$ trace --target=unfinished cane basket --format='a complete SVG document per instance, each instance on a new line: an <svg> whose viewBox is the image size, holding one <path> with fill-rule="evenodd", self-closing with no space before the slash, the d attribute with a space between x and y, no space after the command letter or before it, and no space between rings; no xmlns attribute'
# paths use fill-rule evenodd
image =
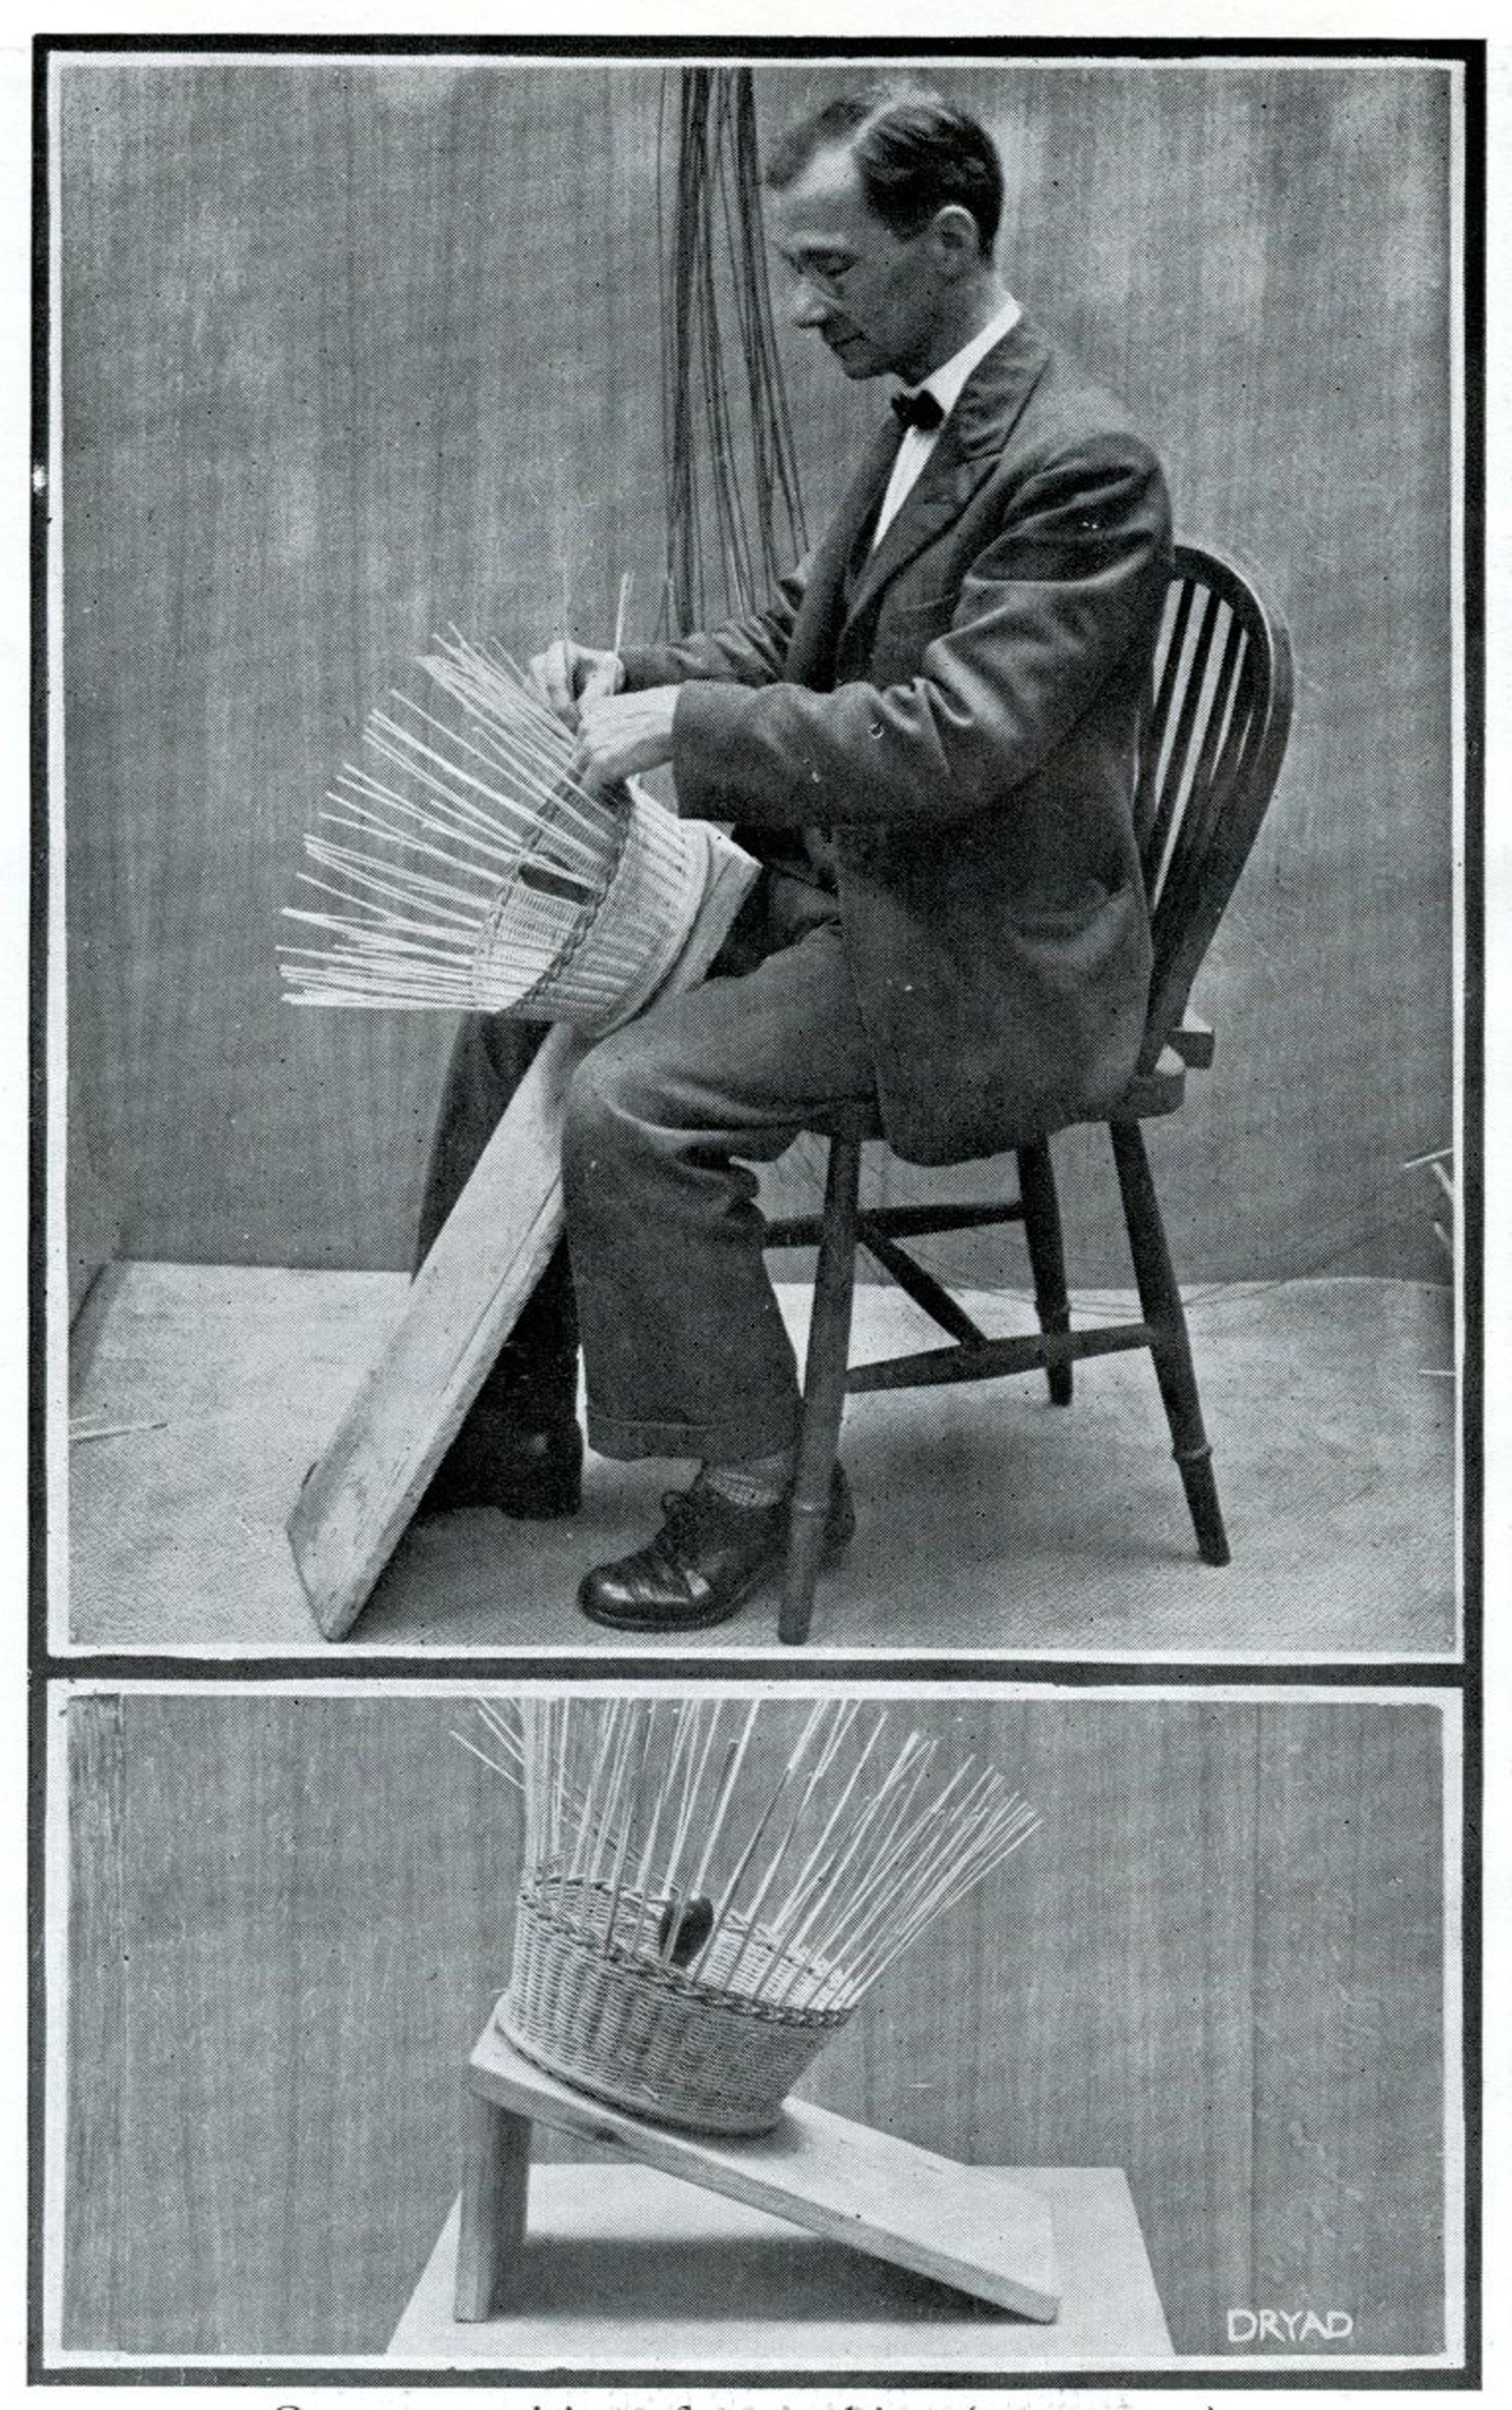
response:
<svg viewBox="0 0 1512 2410"><path fill-rule="evenodd" d="M338 908L287 907L285 916L315 933L311 942L280 947L287 997L301 1005L501 1012L602 1034L634 1016L664 982L682 950L707 887L712 846L730 853L729 841L705 825L678 820L636 782L604 793L576 776L574 743L499 646L473 645L454 632L420 662L436 690L431 709L400 693L395 712L375 708L362 729L369 764L344 763L305 851L313 866L299 877Z"/></svg>
<svg viewBox="0 0 1512 2410"><path fill-rule="evenodd" d="M905 1947L1022 1843L1040 1820L999 1774L967 1761L946 1778L938 1766L938 1746L910 1732L899 1741L887 1710L830 1699L812 1706L791 1745L763 1725L790 1711L760 1700L563 1698L480 1706L490 1747L465 1744L519 1788L525 1807L525 1863L516 1906L513 1971L496 2020L517 2051L572 2086L661 2124L733 2137L770 2131L802 2072Z"/></svg>

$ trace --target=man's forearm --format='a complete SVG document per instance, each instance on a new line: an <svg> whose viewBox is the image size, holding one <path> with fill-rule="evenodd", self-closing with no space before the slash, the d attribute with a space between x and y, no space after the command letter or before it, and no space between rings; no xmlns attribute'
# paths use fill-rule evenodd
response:
<svg viewBox="0 0 1512 2410"><path fill-rule="evenodd" d="M761 686L782 678L796 612L804 590L806 564L780 582L770 603L762 611L707 632L697 632L659 645L620 647L625 691L705 680L721 680L744 686Z"/></svg>

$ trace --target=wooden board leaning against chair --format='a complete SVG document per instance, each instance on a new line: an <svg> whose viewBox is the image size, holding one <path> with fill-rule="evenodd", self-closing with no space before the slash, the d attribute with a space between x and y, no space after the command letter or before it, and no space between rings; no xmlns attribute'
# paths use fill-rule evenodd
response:
<svg viewBox="0 0 1512 2410"><path fill-rule="evenodd" d="M287 1526L297 1566L325 1637L348 1632L553 1250L562 1226L560 1140L571 1070L593 1039L707 973L755 875L757 865L717 827L676 819L636 784L605 797L574 777L572 737L541 705L509 657L455 635L424 662L447 715L412 704L372 715L364 740L389 776L348 764L332 793L303 878L341 908L290 911L317 939L283 950L291 1001L347 1008L507 1011L555 1024L416 1279L401 1318L306 1481Z"/></svg>

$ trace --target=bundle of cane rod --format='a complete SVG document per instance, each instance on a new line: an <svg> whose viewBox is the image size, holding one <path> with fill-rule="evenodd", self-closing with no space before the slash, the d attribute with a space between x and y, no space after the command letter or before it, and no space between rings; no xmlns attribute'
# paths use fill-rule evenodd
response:
<svg viewBox="0 0 1512 2410"><path fill-rule="evenodd" d="M719 1698L570 1697L477 1704L486 1736L462 1742L523 1794L524 1851L510 1986L496 2013L502 2032L529 2058L579 2089L663 2124L734 2136L770 2130L795 2079L905 1948L1022 1844L1040 1820L999 1774L969 1759L946 1775L937 1742L899 1729L889 1710L833 1697L812 1705L796 1731L787 1704Z"/></svg>
<svg viewBox="0 0 1512 2410"><path fill-rule="evenodd" d="M314 933L309 942L279 947L288 999L299 1005L503 1012L602 1032L639 1011L676 962L705 889L710 833L668 812L636 783L603 793L576 775L574 739L500 646L472 643L453 629L420 663L434 690L425 704L398 691L364 723L365 762L346 762L327 797L318 830L304 840L311 864L299 877L336 908L286 907L285 916Z"/></svg>

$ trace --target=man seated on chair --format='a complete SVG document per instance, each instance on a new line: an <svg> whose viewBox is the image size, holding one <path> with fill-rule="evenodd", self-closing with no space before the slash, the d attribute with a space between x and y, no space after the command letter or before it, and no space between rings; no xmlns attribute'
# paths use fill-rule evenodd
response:
<svg viewBox="0 0 1512 2410"><path fill-rule="evenodd" d="M780 140L767 165L770 238L792 282L792 322L817 333L850 381L895 376L903 388L822 541L758 616L677 643L610 653L562 642L531 664L538 685L579 735L584 771L606 786L670 762L680 814L726 823L764 866L708 980L598 1043L574 1076L563 1150L568 1245L540 1285L426 1503L493 1503L516 1515L571 1513L578 1500L574 1336L581 1328L591 1445L607 1457L687 1459L700 1468L647 1547L584 1575L579 1603L592 1619L626 1631L674 1632L720 1622L782 1561L801 1399L794 1359L764 1265L752 1164L859 1106L901 1158L925 1166L983 1157L1112 1107L1136 1067L1150 970L1148 924L1131 817L1136 729L1170 563L1169 504L1159 463L1126 418L1019 311L995 261L1003 179L992 140L973 120L930 94L874 88L838 99ZM463 1029L442 1116L421 1235L427 1247L507 1101L535 1039L516 1024L479 1021ZM837 1554L854 1520L837 1471L826 1539Z"/></svg>

